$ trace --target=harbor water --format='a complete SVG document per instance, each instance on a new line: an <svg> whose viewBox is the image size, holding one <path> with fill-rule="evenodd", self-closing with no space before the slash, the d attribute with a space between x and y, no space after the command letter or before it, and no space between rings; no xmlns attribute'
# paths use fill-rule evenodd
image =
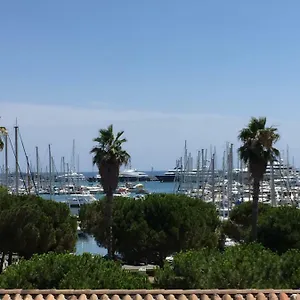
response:
<svg viewBox="0 0 300 300"><path fill-rule="evenodd" d="M98 246L94 238L90 236L79 236L76 245L76 254L81 254L86 252L94 254L105 255L107 254L107 250L104 248ZM144 186L145 189L151 193L174 193L174 182L168 182L164 183L157 181L149 181L147 182L141 182ZM65 195L52 195L51 199L60 202L65 200ZM87 177L96 175L94 173L83 173ZM80 185L92 185L85 182L81 182ZM45 195L44 198L49 200L49 195ZM76 209L71 209L72 213L76 213ZM97 199L101 197L100 195L94 195Z"/></svg>

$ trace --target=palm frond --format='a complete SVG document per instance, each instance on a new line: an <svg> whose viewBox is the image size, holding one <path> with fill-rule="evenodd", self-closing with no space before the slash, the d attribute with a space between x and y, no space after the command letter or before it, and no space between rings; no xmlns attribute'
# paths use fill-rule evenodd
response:
<svg viewBox="0 0 300 300"><path fill-rule="evenodd" d="M101 166L103 162L108 162L113 163L118 165L127 164L131 156L122 148L122 144L128 141L125 138L121 139L119 138L123 135L124 131L119 131L115 137L113 130L113 125L109 125L107 129L99 129L99 136L93 139L93 141L99 143L89 152L94 154L93 159L93 163Z"/></svg>
<svg viewBox="0 0 300 300"><path fill-rule="evenodd" d="M238 136L239 139L242 143L238 150L240 157L246 165L247 164L250 168L251 172L256 172L255 168L258 168L260 173L259 176L261 179L262 173L261 172L265 171L267 163L274 160L278 159L279 155L279 151L273 147L275 143L279 140L280 136L276 127L266 127L266 118L264 117L256 118L252 117L247 127L243 128L240 132Z"/></svg>
<svg viewBox="0 0 300 300"><path fill-rule="evenodd" d="M251 138L254 138L254 133L249 129L251 128L246 128L248 127L244 128L240 131L240 132L238 136L238 139L242 141L243 142L244 142Z"/></svg>
<svg viewBox="0 0 300 300"><path fill-rule="evenodd" d="M124 131L119 131L121 132L118 132L115 138L115 142L116 140L117 142L124 133Z"/></svg>
<svg viewBox="0 0 300 300"><path fill-rule="evenodd" d="M266 117L260 117L258 118L252 117L248 125L248 128L253 132L258 132L256 131L261 130L265 128L266 122Z"/></svg>

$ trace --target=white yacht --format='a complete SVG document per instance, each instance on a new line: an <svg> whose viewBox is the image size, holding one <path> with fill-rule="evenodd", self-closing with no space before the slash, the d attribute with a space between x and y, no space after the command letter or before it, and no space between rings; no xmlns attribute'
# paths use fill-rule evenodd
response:
<svg viewBox="0 0 300 300"><path fill-rule="evenodd" d="M150 179L149 175L144 172L140 171L139 171L136 169L125 169L125 170L120 172L119 176L119 180L122 182L126 182L131 181L129 182L140 181L149 181Z"/></svg>
<svg viewBox="0 0 300 300"><path fill-rule="evenodd" d="M146 181L150 181L150 176L144 172L140 171L136 169L126 169L122 171L121 171L119 175L119 181L122 182L129 182ZM87 178L87 181L92 182L100 182L101 178L99 174L95 175L97 176Z"/></svg>
<svg viewBox="0 0 300 300"><path fill-rule="evenodd" d="M68 204L70 208L80 208L80 206L91 203L98 200L94 197L94 196L88 193L85 193L81 194L71 194L68 196L67 196L65 201L63 201L63 202Z"/></svg>
<svg viewBox="0 0 300 300"><path fill-rule="evenodd" d="M155 176L159 181L164 182L169 182L180 181L183 177L195 183L199 180L201 181L204 177L206 181L210 181L210 180L213 175L211 168L207 165L203 170L201 169L198 170L194 168L189 169L183 169L179 167L174 168L167 171L162 175L155 175ZM216 170L214 174L215 180L218 176L218 174Z"/></svg>
<svg viewBox="0 0 300 300"><path fill-rule="evenodd" d="M66 182L73 181L85 181L86 179L86 177L81 173L73 172L69 172L71 173L67 173L60 175L58 175L55 180L56 181Z"/></svg>

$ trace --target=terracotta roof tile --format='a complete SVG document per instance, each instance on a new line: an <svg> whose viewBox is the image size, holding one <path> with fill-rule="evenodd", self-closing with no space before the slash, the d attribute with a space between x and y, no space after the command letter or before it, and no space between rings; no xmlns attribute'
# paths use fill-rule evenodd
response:
<svg viewBox="0 0 300 300"><path fill-rule="evenodd" d="M247 300L255 300L255 298L252 294L248 293L247 292L246 299Z"/></svg>
<svg viewBox="0 0 300 300"><path fill-rule="evenodd" d="M280 293L279 296L279 300L289 300L289 298L286 293Z"/></svg>
<svg viewBox="0 0 300 300"><path fill-rule="evenodd" d="M0 290L0 299L3 300L222 300L293 300L300 300L300 290L256 290L252 289L248 290L196 290L107 290L29 290L16 289L12 290Z"/></svg>

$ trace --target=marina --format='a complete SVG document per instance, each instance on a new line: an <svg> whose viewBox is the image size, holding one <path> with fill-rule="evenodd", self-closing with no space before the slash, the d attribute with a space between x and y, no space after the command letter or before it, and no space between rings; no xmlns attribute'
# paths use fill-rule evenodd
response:
<svg viewBox="0 0 300 300"><path fill-rule="evenodd" d="M227 143L221 156L214 148L198 150L195 157L188 151L187 142L185 142L182 156L178 158L175 164L175 168L164 171L141 171L131 167L120 170L118 186L114 193L114 197L132 197L138 199L144 199L145 195L153 193L168 193L183 194L194 198L198 198L214 204L219 212L221 220L227 220L231 208L243 202L252 200L252 188L248 170L235 154L237 150L233 144ZM69 160L64 157L60 158L60 168L56 168L56 159L52 154L51 145L48 145L48 164L42 168L40 163L39 150L36 146L36 159L34 165L28 158L18 126L15 127L14 146L9 135L5 135L4 164L1 169L0 184L8 187L9 193L22 194L35 194L44 198L66 203L70 208L72 213L77 215L81 206L104 198L104 193L101 183L101 178L97 172L81 172L79 165L79 154L76 165L75 144L73 139L72 153ZM260 201L274 206L281 205L294 205L298 207L300 203L300 172L294 165L289 163L289 149L282 153L278 160L268 165L260 188ZM77 248L81 251L101 253L106 250L94 245L93 238L79 234ZM26 161L26 170L21 170L19 162L19 145L20 141ZM12 154L15 159L15 168L9 167L7 157ZM8 138L12 149L8 149Z"/></svg>

